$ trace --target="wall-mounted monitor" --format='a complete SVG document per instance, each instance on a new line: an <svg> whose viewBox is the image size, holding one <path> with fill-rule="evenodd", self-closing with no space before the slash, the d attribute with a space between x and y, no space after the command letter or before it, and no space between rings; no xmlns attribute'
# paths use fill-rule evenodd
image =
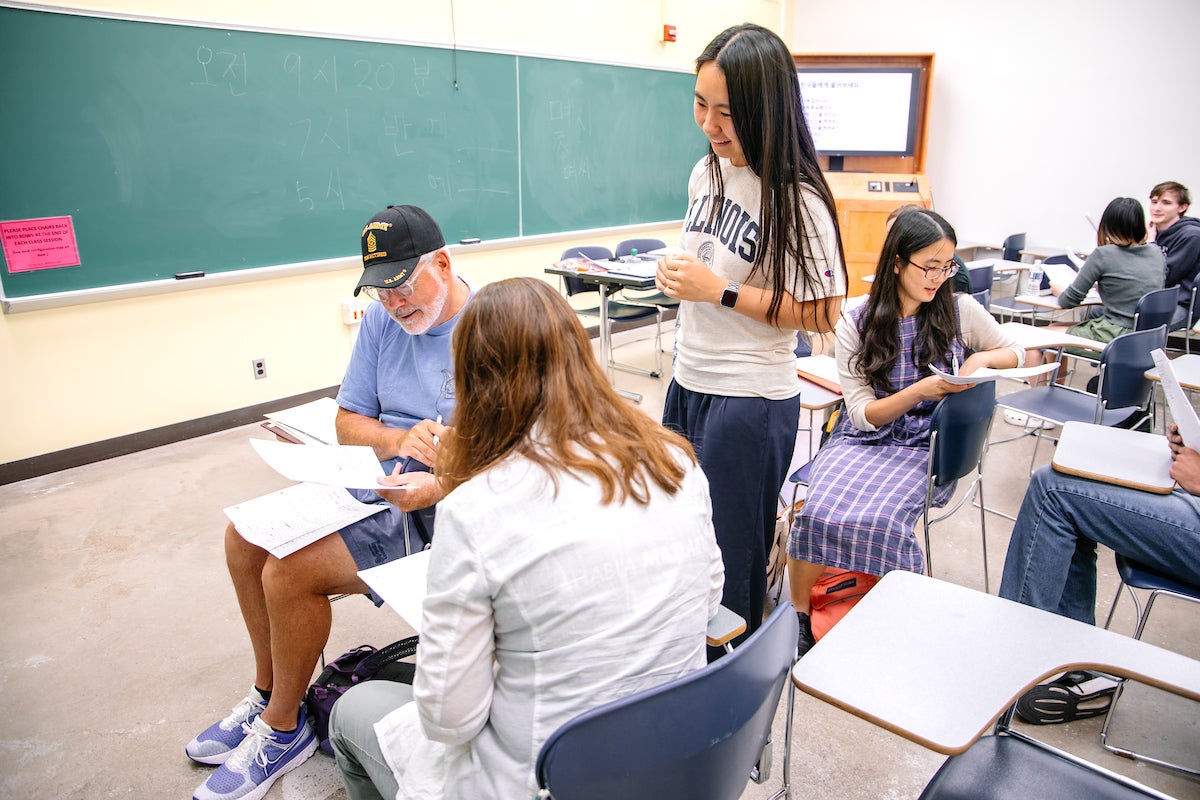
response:
<svg viewBox="0 0 1200 800"><path fill-rule="evenodd" d="M831 169L839 169L842 156L913 156L917 145L921 69L905 67L797 67L805 115L818 153L831 157Z"/></svg>

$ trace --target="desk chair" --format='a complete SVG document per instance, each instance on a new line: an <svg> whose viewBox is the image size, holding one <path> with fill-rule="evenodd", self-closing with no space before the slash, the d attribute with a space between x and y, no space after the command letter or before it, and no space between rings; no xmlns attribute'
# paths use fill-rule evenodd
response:
<svg viewBox="0 0 1200 800"><path fill-rule="evenodd" d="M1160 594L1200 605L1200 586L1179 581L1117 553L1114 558L1121 582L1110 608L1104 627L1109 628L1123 588L1127 589L1135 605L1137 621L1133 638L1140 641L1155 601ZM1124 686L1123 680L1119 685L1110 705L1101 733L1101 742L1105 749L1120 755L1180 771L1191 775L1200 776L1200 770L1194 767L1177 764L1113 745L1108 739L1110 723L1114 717ZM1149 592L1144 609L1140 604L1135 588Z"/></svg>
<svg viewBox="0 0 1200 800"><path fill-rule="evenodd" d="M750 779L762 782L768 778L771 724L794 658L798 631L796 616L789 605L777 608L758 630L731 653L686 676L642 692L601 705L570 720L551 735L542 746L535 765L540 798L556 800L738 800Z"/></svg>
<svg viewBox="0 0 1200 800"><path fill-rule="evenodd" d="M991 302L991 290L994 278L994 267L990 264L986 264L968 270L970 281L971 295L986 309L990 310Z"/></svg>
<svg viewBox="0 0 1200 800"><path fill-rule="evenodd" d="M1133 331L1143 331L1169 325L1177 303L1177 290L1173 288L1166 288L1145 293L1135 306ZM1075 353L1064 353L1065 356L1096 366L1098 362L1097 354Z"/></svg>
<svg viewBox="0 0 1200 800"><path fill-rule="evenodd" d="M1003 396L997 401L999 406L1060 425L1071 420L1132 428L1138 428L1150 421L1151 382L1143 374L1154 366L1151 351L1165 346L1166 329L1164 325L1150 330L1136 331L1121 335L1105 345L1100 356L1097 392L1093 394L1053 382L1025 389ZM1037 437L1030 464L1031 475L1043 434L1041 425L1034 425L1009 441L1029 435Z"/></svg>
<svg viewBox="0 0 1200 800"><path fill-rule="evenodd" d="M670 309L678 309L680 299L670 297L660 291L654 290L647 293L629 289L623 289L621 293L622 301L634 305L647 305L659 308L664 316ZM636 253L643 254L665 247L665 243L661 240L652 238L625 239L618 243L614 251L614 257L620 257Z"/></svg>
<svg viewBox="0 0 1200 800"><path fill-rule="evenodd" d="M607 304L610 330L619 322L632 322L655 317L656 369L648 370L617 362L610 351L609 363L603 366L607 369L616 369L657 378L663 374L661 339L662 309L654 306L636 305L609 299ZM562 260L581 256L599 262L609 260L613 254L606 246L576 246L563 250ZM576 277L562 276L565 290L568 297L590 292L599 293L599 287ZM575 308L576 315L600 319L600 306Z"/></svg>
<svg viewBox="0 0 1200 800"><path fill-rule="evenodd" d="M947 519L966 503L978 497L983 555L984 591L990 593L987 556L986 523L983 494L983 462L996 405L996 381L985 381L961 392L946 395L937 405L933 411L923 519L924 523L926 574L932 576L930 530L933 525ZM943 514L930 518L935 491L974 472L967 492Z"/></svg>

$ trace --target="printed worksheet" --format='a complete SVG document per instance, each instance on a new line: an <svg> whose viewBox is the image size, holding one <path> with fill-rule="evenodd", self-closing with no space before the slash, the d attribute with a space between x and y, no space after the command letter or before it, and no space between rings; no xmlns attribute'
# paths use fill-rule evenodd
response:
<svg viewBox="0 0 1200 800"><path fill-rule="evenodd" d="M1180 383L1163 349L1154 349L1151 354L1158 372L1164 393L1174 421L1178 428L1185 446L1191 449L1200 450L1200 419Z"/></svg>
<svg viewBox="0 0 1200 800"><path fill-rule="evenodd" d="M948 373L931 364L930 368L932 373L953 384L972 384L987 381L997 380L1002 378L1020 380L1048 373L1058 368L1058 362L1049 362L1038 366L1014 368L996 369L985 367L979 369L968 375L960 375Z"/></svg>
<svg viewBox="0 0 1200 800"><path fill-rule="evenodd" d="M430 550L423 550L378 566L358 571L359 575L384 602L395 610L419 635L422 623L422 604L427 592L427 578Z"/></svg>
<svg viewBox="0 0 1200 800"><path fill-rule="evenodd" d="M267 464L285 477L300 482L310 482L345 488L379 489L378 478L386 476L371 447L362 446L313 444L301 446L279 441L251 438L250 443Z"/></svg>
<svg viewBox="0 0 1200 800"><path fill-rule="evenodd" d="M380 511L387 507L380 504L365 504L356 500L345 489L313 483L300 483L295 485L224 509L226 515L246 540L265 549L278 558L282 558L331 533Z"/></svg>

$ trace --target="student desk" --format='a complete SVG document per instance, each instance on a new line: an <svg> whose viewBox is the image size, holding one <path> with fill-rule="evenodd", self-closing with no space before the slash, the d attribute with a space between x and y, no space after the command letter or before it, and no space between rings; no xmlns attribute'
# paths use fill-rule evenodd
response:
<svg viewBox="0 0 1200 800"><path fill-rule="evenodd" d="M1018 322L1005 322L1000 325L1001 331L1016 340L1023 349L1059 349L1070 346L1092 350L1098 353L1103 349L1104 344L1095 340L1066 333L1065 329L1048 326L1036 326Z"/></svg>
<svg viewBox="0 0 1200 800"><path fill-rule="evenodd" d="M586 283L595 284L599 288L600 342L600 360L603 368L607 371L611 352L611 332L609 323L608 302L612 288L649 289L655 286L655 277L640 277L608 271L599 266L594 270L581 271L553 266L545 269L546 273L567 277L579 278ZM617 388L618 393L636 402L641 402L642 395Z"/></svg>
<svg viewBox="0 0 1200 800"><path fill-rule="evenodd" d="M1068 420L1063 426L1051 463L1054 470L1066 474L1158 494L1170 494L1176 482L1169 476L1172 463L1171 452L1166 438L1162 435Z"/></svg>
<svg viewBox="0 0 1200 800"><path fill-rule="evenodd" d="M808 411L809 420L808 427L797 429L809 433L807 443L809 460L813 459L811 434L814 429L815 412L820 411L828 411L842 401L842 394L838 382L836 360L831 356L822 354L796 358L796 367L801 386L800 403L802 409Z"/></svg>
<svg viewBox="0 0 1200 800"><path fill-rule="evenodd" d="M1068 669L1091 669L1127 677L1200 701L1200 662L1122 635L947 582L904 571L893 571L888 574L792 668L793 683L801 690L923 746L948 755L964 752L1017 698L1034 685Z"/></svg>

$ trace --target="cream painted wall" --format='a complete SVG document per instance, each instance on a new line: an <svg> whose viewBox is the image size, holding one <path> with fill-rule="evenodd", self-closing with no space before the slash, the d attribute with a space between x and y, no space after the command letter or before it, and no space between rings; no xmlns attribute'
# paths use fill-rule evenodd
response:
<svg viewBox="0 0 1200 800"><path fill-rule="evenodd" d="M319 273L0 316L0 462L15 461L339 384L351 346L351 332L340 320L340 305L353 288L358 269L351 260L340 269ZM780 31L785 19L780 1L630 0L586 4L531 0L509 4L475 0L456 0L454 28L459 46L576 57L589 60L685 69L711 37L729 25L749 19ZM445 0L385 3L348 0L334 4L310 4L269 0L180 0L171 5L175 19L443 44L451 42L450 3ZM463 252L455 258L460 272L476 286L511 275L537 275L562 252L566 238L527 246ZM108 13L161 17L164 4L153 0L85 0L57 5ZM616 244L624 232L611 230L569 237L569 243ZM267 360L268 378L254 381L249 361L259 356ZM678 26L678 41L670 46L660 42L663 21ZM636 231L673 241L675 227ZM352 243L358 231L346 231Z"/></svg>
<svg viewBox="0 0 1200 800"><path fill-rule="evenodd" d="M1000 3L975 0L928 0L904 4L888 0L796 0L790 40L795 50L809 52L934 52L935 60L927 170L936 207L955 225L961 239L998 242L1010 233L1026 231L1029 243L1091 250L1096 239L1083 214L1098 220L1105 205L1116 196L1132 196L1146 203L1150 187L1164 180L1178 180L1200 196L1200 148L1195 143L1200 124L1200 50L1194 44L1200 25L1200 1L1161 0L1142 6L1122 0L1012 0Z"/></svg>

